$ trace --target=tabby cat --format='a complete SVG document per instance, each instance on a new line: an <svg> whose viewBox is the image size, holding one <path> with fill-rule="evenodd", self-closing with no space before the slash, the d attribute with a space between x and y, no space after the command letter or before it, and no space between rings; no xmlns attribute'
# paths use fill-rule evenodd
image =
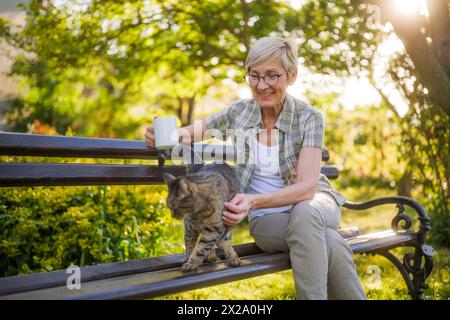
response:
<svg viewBox="0 0 450 320"><path fill-rule="evenodd" d="M224 202L229 201L239 192L238 182L234 170L226 164L204 164L189 166L187 175L177 178L169 173L163 173L163 178L169 189L167 200L167 205L176 219L184 219L186 252L188 257L187 262L182 265L182 271L191 271L196 269L204 260L208 262L215 262L220 260L215 251L215 244L222 249L231 266L240 266L240 260L231 244L231 228L223 224L222 215L224 208Z"/></svg>

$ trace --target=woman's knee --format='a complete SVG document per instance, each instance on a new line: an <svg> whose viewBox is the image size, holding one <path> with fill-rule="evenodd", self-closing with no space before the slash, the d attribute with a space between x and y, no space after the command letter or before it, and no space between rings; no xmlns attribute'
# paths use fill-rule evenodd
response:
<svg viewBox="0 0 450 320"><path fill-rule="evenodd" d="M250 223L250 233L259 247L266 252L287 252L289 249L286 242L286 230L289 219L289 214L285 213L275 213L253 219Z"/></svg>
<svg viewBox="0 0 450 320"><path fill-rule="evenodd" d="M314 204L314 200L306 200L296 203L291 210L290 214L290 218L288 228L288 233L300 229L298 228L307 230L313 228L324 228L326 224L320 211Z"/></svg>
<svg viewBox="0 0 450 320"><path fill-rule="evenodd" d="M289 248L287 244L286 239L281 239L276 237L265 235L254 234L253 237L257 246L262 250L265 252L271 253L278 252L289 252Z"/></svg>

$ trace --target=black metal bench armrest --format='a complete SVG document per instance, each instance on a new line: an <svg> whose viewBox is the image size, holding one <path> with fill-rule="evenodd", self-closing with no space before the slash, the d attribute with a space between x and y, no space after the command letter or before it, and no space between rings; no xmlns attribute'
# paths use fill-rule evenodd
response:
<svg viewBox="0 0 450 320"><path fill-rule="evenodd" d="M410 295L415 299L421 299L423 293L427 286L425 280L431 272L433 267L433 262L432 258L435 252L433 248L425 243L426 239L426 234L430 229L430 219L422 206L416 201L408 197L400 196L392 196L390 197L382 197L359 203L351 202L344 203L344 207L354 210L365 210L377 206L387 204L396 204L398 211L391 221L391 227L395 232L400 234L398 231L400 221L405 221L401 228L409 233L413 232L417 237L412 243L404 244L415 248L414 253L406 253L403 258L403 262L397 259L388 249L382 248L373 252L384 256L394 264L400 271L407 285ZM412 220L404 211L404 205L410 206L417 214L420 222L419 230L416 232L409 230L412 225Z"/></svg>
<svg viewBox="0 0 450 320"><path fill-rule="evenodd" d="M423 232L424 234L430 230L430 219L422 205L416 201L411 198L402 196L391 196L389 197L383 197L372 199L368 201L364 202L354 202L348 201L342 206L352 210L363 210L371 208L377 206L387 204L395 204L399 211L396 216L392 219L391 226L395 231L399 230L398 225L401 220L405 221L405 224L402 228L406 230L410 228L412 223L411 218L404 213L404 204L410 207L418 214L418 218L420 222L420 231L418 232Z"/></svg>
<svg viewBox="0 0 450 320"><path fill-rule="evenodd" d="M431 247L425 244L426 238L426 234L430 229L430 219L422 205L411 198L403 196L392 196L388 197L383 197L377 198L364 202L354 202L348 201L342 206L352 210L365 210L377 206L387 204L396 204L398 211L391 221L391 226L394 231L398 232L400 221L404 221L403 230L407 230L412 226L412 221L410 217L404 213L404 206L406 205L412 208L417 213L420 224L417 234L417 242L423 255L431 257L434 253L434 249Z"/></svg>

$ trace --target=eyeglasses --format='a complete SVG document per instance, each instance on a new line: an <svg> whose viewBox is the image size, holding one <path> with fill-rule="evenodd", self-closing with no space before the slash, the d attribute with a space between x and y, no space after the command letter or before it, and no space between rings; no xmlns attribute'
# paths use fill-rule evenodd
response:
<svg viewBox="0 0 450 320"><path fill-rule="evenodd" d="M264 79L263 80L267 85L271 86L275 85L278 81L279 78L284 75L288 73L285 72L280 74L272 73L263 76L259 76L255 74L245 74L243 77L249 85L253 86L257 86L259 83L260 79Z"/></svg>

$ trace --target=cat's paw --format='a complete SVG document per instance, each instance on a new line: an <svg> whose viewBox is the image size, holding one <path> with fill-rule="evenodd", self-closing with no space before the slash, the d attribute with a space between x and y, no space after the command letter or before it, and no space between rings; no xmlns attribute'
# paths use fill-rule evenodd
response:
<svg viewBox="0 0 450 320"><path fill-rule="evenodd" d="M181 266L181 271L184 272L189 272L195 270L198 266L198 264L196 264L190 261L188 261Z"/></svg>
<svg viewBox="0 0 450 320"><path fill-rule="evenodd" d="M214 263L217 262L221 261L221 260L218 256L215 251L212 251L210 254L209 253L205 259L206 262Z"/></svg>
<svg viewBox="0 0 450 320"><path fill-rule="evenodd" d="M237 267L241 265L241 261L238 256L234 257L233 257L229 259L229 264L234 267Z"/></svg>

